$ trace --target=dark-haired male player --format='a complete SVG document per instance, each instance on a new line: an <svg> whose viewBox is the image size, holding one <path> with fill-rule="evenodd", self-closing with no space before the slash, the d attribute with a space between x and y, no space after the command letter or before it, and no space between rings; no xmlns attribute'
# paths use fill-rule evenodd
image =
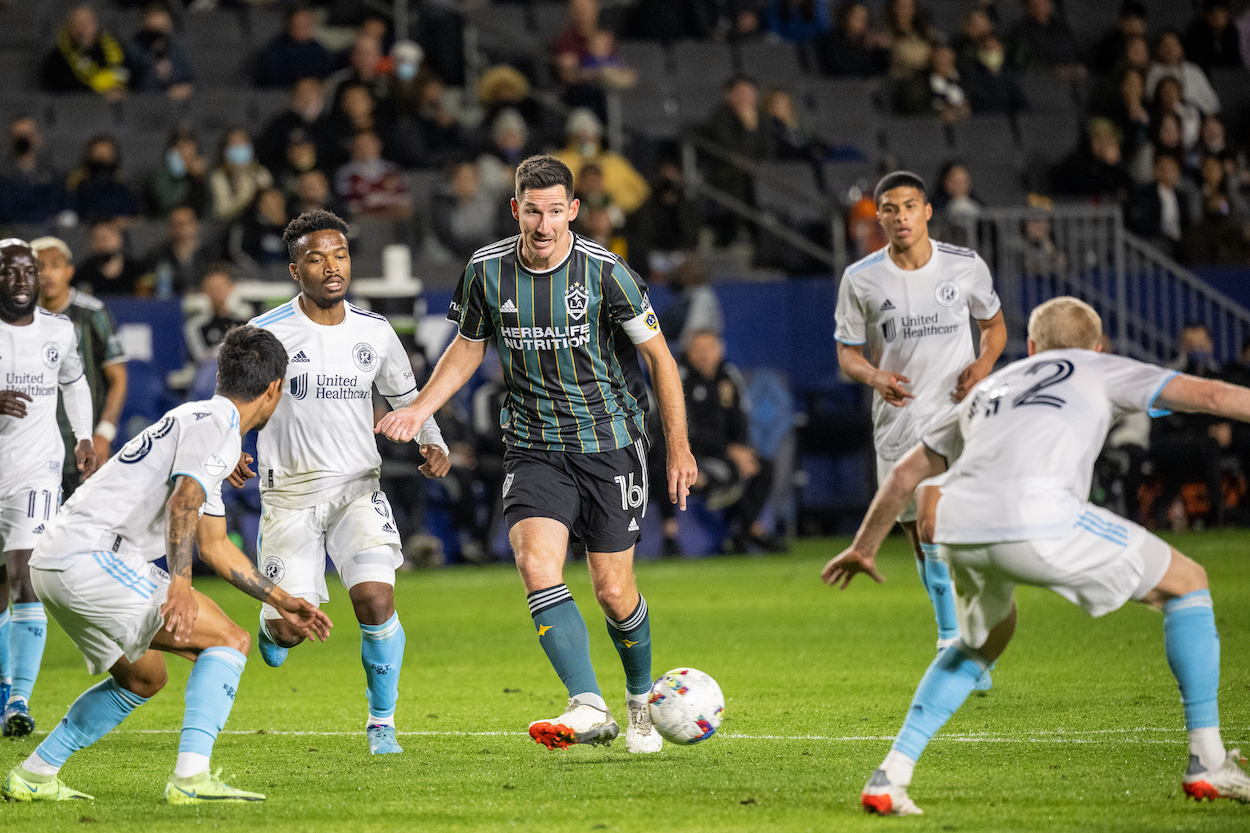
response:
<svg viewBox="0 0 1250 833"><path fill-rule="evenodd" d="M352 278L346 223L331 212L320 210L301 213L283 232L290 257L290 273L301 289L297 297L250 322L275 334L289 353L287 392L258 441L262 513L257 558L265 574L288 592L318 605L329 600L325 577L325 557L328 553L349 596L362 631L361 655L367 681L366 733L371 754L399 753L394 720L405 637L394 603L395 569L404 562L396 522L379 482L381 461L373 431L373 386L396 408L414 400L418 387L406 352L386 318L344 301ZM268 605L261 612L258 644L266 664L278 667L305 635L285 621ZM425 475L443 477L450 467L441 435L432 417L422 426L419 438ZM232 483L255 475L242 462Z"/></svg>
<svg viewBox="0 0 1250 833"><path fill-rule="evenodd" d="M38 259L27 242L11 237L0 241L0 592L0 696L4 735L25 736L36 728L28 704L41 663L47 634L47 615L30 581L28 566L32 548L59 508L65 446L57 420L58 389L62 395L76 441L75 458L83 477L91 476L98 464L91 437L92 402L72 321L38 307ZM9 611L10 585L13 589L13 606Z"/></svg>
<svg viewBox="0 0 1250 833"><path fill-rule="evenodd" d="M162 688L167 680L163 651L193 660L185 694L186 705L174 771L164 788L169 804L265 800L263 795L230 787L209 771L212 748L231 711L250 645L249 634L229 619L217 604L191 587L192 548L197 545L201 559L240 590L278 609L293 629L323 640L332 622L315 607L274 587L228 539L220 486L239 457L243 433L264 425L281 398L287 355L275 337L255 327L239 327L228 333L219 353L216 396L178 406L129 442L75 492L38 541L30 561L31 579L41 599L84 656L90 675L108 672L109 677L81 693L55 728L24 761L9 772L0 791L9 801L91 800L92 796L63 785L58 774L73 753L95 743ZM168 573L151 562L167 557Z"/></svg>
<svg viewBox="0 0 1250 833"><path fill-rule="evenodd" d="M847 267L840 283L835 315L838 364L849 377L874 388L873 415L878 482L883 482L896 461L911 449L935 421L945 416L992 370L1006 343L1006 330L989 269L976 252L930 239L927 224L933 213L922 178L900 170L882 177L873 194L888 246ZM934 543L921 540L916 524L916 504L914 498L898 518L915 552L917 568L936 612L939 651L958 640L958 627L950 575ZM969 318L976 319L980 329L980 355L974 353ZM977 685L982 690L991 686L988 670Z"/></svg>
<svg viewBox="0 0 1250 833"><path fill-rule="evenodd" d="M600 692L590 659L587 626L562 579L562 572L570 531L584 541L591 580L625 670L629 721L625 743L629 752L656 752L663 745L648 716L647 697L652 682L649 620L646 603L636 588L632 561L647 500L647 442L643 425L648 406L638 359L640 353L650 369L667 440L668 497L682 508L698 469L689 448L681 381L640 278L620 258L568 229L578 212L570 169L551 156L535 156L518 166L512 210L522 233L478 250L467 266L448 314L460 329L420 396L409 406L383 417L376 429L395 441L405 441L470 377L484 357L488 338L497 343L509 396L501 418L507 444L503 497L510 538L541 644L569 692L568 705L563 715L531 724L530 736L550 749L576 743L610 743L620 732Z"/></svg>

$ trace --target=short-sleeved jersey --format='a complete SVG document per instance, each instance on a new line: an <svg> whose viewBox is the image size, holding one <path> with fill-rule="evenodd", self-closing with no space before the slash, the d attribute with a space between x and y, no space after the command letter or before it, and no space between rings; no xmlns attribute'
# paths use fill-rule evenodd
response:
<svg viewBox="0 0 1250 833"><path fill-rule="evenodd" d="M91 391L93 427L99 420L107 398L108 384L102 368L127 361L120 337L116 332L113 320L101 301L88 294L71 289L69 302L59 312L71 320L78 331L78 349L83 361L84 371ZM74 438L62 403L58 407L57 416L66 449L66 468L76 464L73 452Z"/></svg>
<svg viewBox="0 0 1250 833"><path fill-rule="evenodd" d="M166 507L180 476L190 477L200 484L206 497L200 513L224 516L220 485L238 462L242 445L238 410L230 399L216 395L210 400L186 403L166 413L161 419L130 440L72 495L41 536L30 561L31 566L49 570L65 569L80 554L98 550L134 552L150 562L166 555L165 527Z"/></svg>
<svg viewBox="0 0 1250 833"><path fill-rule="evenodd" d="M499 352L509 399L500 417L507 444L520 448L587 453L619 449L643 436L648 401L635 346L660 333L659 322L651 308L644 281L618 257L592 241L575 234L568 255L558 266L543 272L527 270L518 258L519 235L479 250L467 265L446 317L457 323L461 337L475 341L494 340Z"/></svg>
<svg viewBox="0 0 1250 833"><path fill-rule="evenodd" d="M288 361L284 395L266 426L259 432L257 469L263 501L284 508L297 509L377 488L381 462L373 429L373 386L399 408L417 397L417 386L407 353L386 318L345 302L344 320L336 325L314 324L302 310L299 296L249 322L273 333L286 348Z"/></svg>
<svg viewBox="0 0 1250 833"><path fill-rule="evenodd" d="M927 431L923 441L933 451L947 458L949 469L937 511L936 539L943 544L973 544L1061 538L1069 533L1087 505L1094 464L1114 420L1127 413L1143 412L1153 417L1169 413L1154 406L1155 399L1177 372L1124 357L1077 349L1048 350L1000 369L982 381L956 411ZM1094 528L1092 532L1117 536L1119 532Z"/></svg>
<svg viewBox="0 0 1250 833"><path fill-rule="evenodd" d="M915 396L901 409L888 405L878 393L873 396L874 445L879 456L895 461L917 443L927 427L953 409L951 398L960 372L976 359L969 317L987 321L1001 309L987 265L974 251L932 240L933 254L923 267L909 271L898 268L884 248L846 268L840 283L835 314L835 340L848 345L867 345L866 357L874 367L901 374L911 380L905 387Z"/></svg>
<svg viewBox="0 0 1250 833"><path fill-rule="evenodd" d="M50 474L59 479L66 455L56 417L58 404L58 386L76 381L83 375L83 363L78 351L78 337L73 324L68 318L36 307L32 322L25 326L16 326L0 321L0 390L14 390L28 395L34 401L26 402L26 417L0 415L0 495L7 494L33 476L45 477Z"/></svg>

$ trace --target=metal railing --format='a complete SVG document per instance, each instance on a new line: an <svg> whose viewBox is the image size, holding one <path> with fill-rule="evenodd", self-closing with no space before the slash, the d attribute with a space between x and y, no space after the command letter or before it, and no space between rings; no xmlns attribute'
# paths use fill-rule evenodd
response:
<svg viewBox="0 0 1250 833"><path fill-rule="evenodd" d="M1025 355L1027 314L1041 302L1060 295L1080 296L1098 310L1117 352L1162 364L1174 358L1176 340L1186 323L1201 322L1209 328L1220 361L1236 359L1250 330L1250 312L1138 237L1125 230L1118 206L1060 205L1050 213L1027 208L986 209L974 217L937 217L930 228L933 237L976 249L991 268L1001 298L1009 335L1006 354L1013 359Z"/></svg>

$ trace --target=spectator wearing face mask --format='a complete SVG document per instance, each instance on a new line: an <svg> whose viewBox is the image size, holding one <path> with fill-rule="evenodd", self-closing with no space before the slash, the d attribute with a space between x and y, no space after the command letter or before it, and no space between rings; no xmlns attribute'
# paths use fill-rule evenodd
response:
<svg viewBox="0 0 1250 833"><path fill-rule="evenodd" d="M122 230L117 222L99 222L92 226L89 233L89 256L76 270L73 280L74 286L98 297L113 296L138 297L148 297L153 294L155 286L154 276L137 260L126 254Z"/></svg>
<svg viewBox="0 0 1250 833"><path fill-rule="evenodd" d="M172 16L163 3L153 3L144 8L140 29L126 46L126 61L130 74L130 87L134 92L149 93L164 93L174 100L183 101L192 96L194 76L189 58L184 47L174 35Z"/></svg>
<svg viewBox="0 0 1250 833"><path fill-rule="evenodd" d="M120 219L124 226L139 215L139 200L121 176L121 163L120 150L114 136L101 134L90 139L85 147L80 168L70 174L67 185L74 196L77 213L82 220L89 223Z"/></svg>
<svg viewBox="0 0 1250 833"><path fill-rule="evenodd" d="M539 151L530 144L528 127L520 112L507 107L498 113L490 124L490 139L479 158L479 166L483 187L488 191L506 200L514 189L514 176L517 165L527 157Z"/></svg>
<svg viewBox="0 0 1250 833"><path fill-rule="evenodd" d="M585 108L578 108L569 116L566 126L568 141L565 148L551 154L570 168L576 180L583 166L590 164L596 165L602 173L605 190L613 202L626 216L636 210L649 197L649 187L645 179L624 156L604 148L602 144L602 125L593 112Z"/></svg>
<svg viewBox="0 0 1250 833"><path fill-rule="evenodd" d="M167 217L175 208L188 207L198 216L206 214L210 197L207 182L208 164L199 151L198 141L194 132L187 128L178 128L171 135L161 165L152 173L146 189L147 213L155 217Z"/></svg>
<svg viewBox="0 0 1250 833"><path fill-rule="evenodd" d="M284 265L290 261L283 234L290 220L283 192L273 186L260 190L253 204L230 228L227 241L227 250L230 260L237 266L258 274L267 267Z"/></svg>
<svg viewBox="0 0 1250 833"><path fill-rule="evenodd" d="M969 98L972 111L976 113L1010 113L1028 109L1028 102L1015 70L1006 64L1006 53L1002 42L994 32L990 31L979 38L974 49L964 60L961 67L964 80L964 86Z"/></svg>
<svg viewBox="0 0 1250 833"><path fill-rule="evenodd" d="M295 194L299 177L304 173L321 167L317 145L310 135L298 128L291 133L285 155L280 164L271 170L275 183L288 197Z"/></svg>
<svg viewBox="0 0 1250 833"><path fill-rule="evenodd" d="M156 277L157 295L166 294L179 297L193 290L204 271L214 260L202 236L200 220L190 207L183 206L174 209L170 212L166 225L166 241L146 256L147 269Z"/></svg>
<svg viewBox="0 0 1250 833"><path fill-rule="evenodd" d="M273 185L271 173L255 159L253 146L247 129L237 127L228 130L222 139L219 149L217 164L210 176L209 183L212 196L214 218L223 222L234 222L254 200L258 192Z"/></svg>
<svg viewBox="0 0 1250 833"><path fill-rule="evenodd" d="M43 139L37 120L31 116L21 115L11 121L9 132L9 153L0 176L0 222L19 224L42 225L53 223L61 214L72 211L72 202L66 189L64 177L52 170L41 156Z"/></svg>

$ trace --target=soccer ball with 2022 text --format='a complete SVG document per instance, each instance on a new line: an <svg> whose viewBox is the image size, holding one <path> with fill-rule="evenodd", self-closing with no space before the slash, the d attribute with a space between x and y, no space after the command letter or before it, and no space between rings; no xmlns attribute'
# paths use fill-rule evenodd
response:
<svg viewBox="0 0 1250 833"><path fill-rule="evenodd" d="M696 669L683 667L671 670L660 677L653 685L649 699L649 710L653 725L666 740L679 745L690 745L706 740L716 732L721 724L724 708L724 699L720 687L710 675Z"/></svg>

